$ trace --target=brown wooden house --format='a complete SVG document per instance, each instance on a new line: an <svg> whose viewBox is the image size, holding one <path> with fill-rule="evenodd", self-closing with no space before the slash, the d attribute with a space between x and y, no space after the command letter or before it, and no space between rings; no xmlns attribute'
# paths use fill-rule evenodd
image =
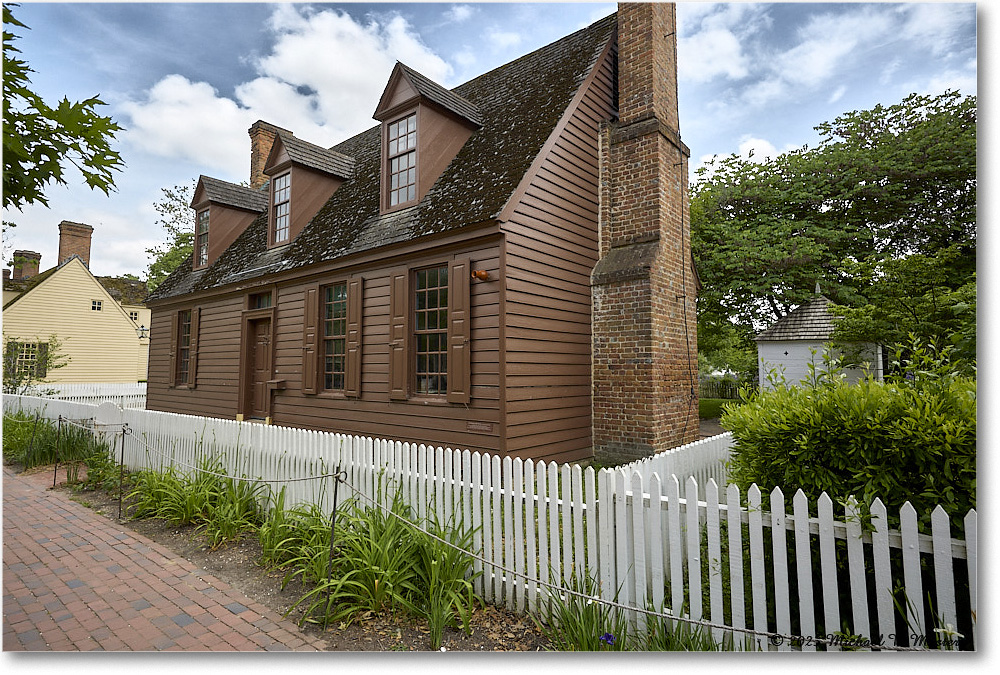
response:
<svg viewBox="0 0 1000 675"><path fill-rule="evenodd" d="M252 126L250 188L202 176L193 201L197 222L195 253L147 301L153 312L147 405L150 409L244 419L560 461L630 458L671 447L697 437L695 295L686 212L687 149L680 141L677 124L674 7L666 4L622 4L616 14L451 90L398 63L375 107L376 126L329 149L316 146L264 121Z"/></svg>

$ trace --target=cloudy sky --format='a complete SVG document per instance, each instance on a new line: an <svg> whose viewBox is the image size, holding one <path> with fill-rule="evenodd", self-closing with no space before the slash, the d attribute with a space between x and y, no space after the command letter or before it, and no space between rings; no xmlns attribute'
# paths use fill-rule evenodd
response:
<svg viewBox="0 0 1000 675"><path fill-rule="evenodd" d="M612 13L614 3L310 4L252 3L69 3L23 2L14 15L31 29L19 31L18 47L33 69L33 89L52 104L64 95L75 101L98 95L108 104L102 110L125 128L116 143L127 165L111 197L86 189L79 174L69 174L70 186L49 188L50 209L37 205L4 213L4 220L18 224L4 247L5 263L14 248L41 252L43 270L56 264L59 221L84 222L95 227L91 268L97 275L145 274L146 249L164 240L153 204L162 197L161 188L193 183L201 173L237 183L249 179L249 125L262 118L317 144L332 145L375 124L371 116L397 59L448 87L455 86ZM896 103L912 92L934 94L950 89L977 94L977 6L972 3L842 3L716 4L693 2L678 4L681 135L692 151L692 169L711 155L754 152L758 158L817 141L813 126L849 111Z"/></svg>

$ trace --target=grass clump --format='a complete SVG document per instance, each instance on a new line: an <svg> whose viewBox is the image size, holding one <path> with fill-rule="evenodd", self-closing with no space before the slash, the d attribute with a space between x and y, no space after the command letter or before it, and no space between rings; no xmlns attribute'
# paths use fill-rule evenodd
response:
<svg viewBox="0 0 1000 675"><path fill-rule="evenodd" d="M334 544L331 550L329 518L314 508L287 511L275 509L260 530L264 559L273 565L287 569L286 581L296 577L313 586L289 611L299 608L304 612L300 621L327 625L332 622L349 622L384 612L405 614L426 620L430 629L431 648L440 649L444 629L449 626L462 629L469 635L471 613L478 599L473 588L472 557L463 551L471 546L472 532L453 526L443 526L432 519L416 527L414 514L396 491L386 509L360 506L356 501L349 501L338 511L334 531ZM283 505L284 495L279 495L274 505Z"/></svg>

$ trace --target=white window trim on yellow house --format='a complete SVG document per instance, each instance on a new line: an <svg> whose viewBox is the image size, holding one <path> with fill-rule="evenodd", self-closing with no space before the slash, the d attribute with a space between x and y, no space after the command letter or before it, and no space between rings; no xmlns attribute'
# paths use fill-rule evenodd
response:
<svg viewBox="0 0 1000 675"><path fill-rule="evenodd" d="M55 383L117 383L145 381L148 362L149 338L139 338L136 329L138 325L129 317L128 310L112 297L78 257L74 256L55 269L49 276L3 306L3 336L23 341L46 342L52 334L62 342L60 354L68 358L68 363L63 367L49 371L45 381ZM101 300L101 312L92 309L94 300Z"/></svg>

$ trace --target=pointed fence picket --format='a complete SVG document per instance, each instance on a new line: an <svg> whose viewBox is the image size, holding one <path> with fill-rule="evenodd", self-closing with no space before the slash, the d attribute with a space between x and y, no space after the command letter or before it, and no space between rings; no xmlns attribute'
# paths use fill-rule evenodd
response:
<svg viewBox="0 0 1000 675"><path fill-rule="evenodd" d="M790 499L777 487L765 497L755 485L744 492L708 471L724 438L698 446L712 457L701 465L680 449L650 460L602 470L378 439L149 411L121 409L119 424L95 424L130 469L194 471L210 460L230 475L266 482L268 495L286 490L286 508L313 503L329 511L338 470L345 477L337 495L341 502L352 497L360 507L375 501L388 508L396 489L416 520L471 527L476 591L489 603L545 616L555 594L582 588L586 578L602 599L683 619L711 621L714 640L732 640L737 648L835 650L858 646L815 639L840 634L871 638L877 647L926 647L942 635L964 634L963 649L977 645L977 514L971 510L959 526L939 505L930 516L930 532L921 531L917 512L909 502L893 513L877 498L867 509L850 499L838 518L831 498L825 492L813 501L799 490ZM4 409L37 412L46 418L97 419L97 406L66 401L4 395ZM630 624L639 627L659 619L644 612L627 612ZM121 422L129 428L122 444Z"/></svg>

